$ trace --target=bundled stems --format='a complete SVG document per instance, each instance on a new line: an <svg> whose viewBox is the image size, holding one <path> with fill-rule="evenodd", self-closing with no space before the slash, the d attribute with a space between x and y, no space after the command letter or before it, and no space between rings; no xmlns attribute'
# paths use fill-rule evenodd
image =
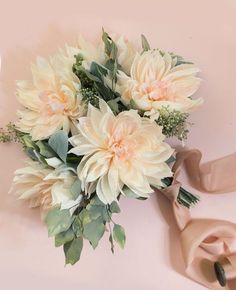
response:
<svg viewBox="0 0 236 290"><path fill-rule="evenodd" d="M179 192L177 199L178 203L188 208L189 208L195 205L200 200L199 197L194 195L186 190L182 187L180 187ZM171 177L167 177L169 178L165 178L163 181L166 186L170 186L172 184L173 178Z"/></svg>

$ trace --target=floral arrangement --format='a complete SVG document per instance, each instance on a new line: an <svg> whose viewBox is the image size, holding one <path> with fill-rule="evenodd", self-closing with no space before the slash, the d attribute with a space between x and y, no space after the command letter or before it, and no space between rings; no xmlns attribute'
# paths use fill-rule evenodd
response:
<svg viewBox="0 0 236 290"><path fill-rule="evenodd" d="M55 237L55 247L63 246L67 264L74 264L80 259L84 239L88 240L94 250L106 231L110 232L108 237L113 253L116 242L123 249L126 238L124 228L114 221L114 215L120 212L119 202L121 198L132 198L144 200L156 191L166 189L173 184L173 174L170 164L175 160L174 151L166 141L167 137L176 137L183 143L186 139L191 124L188 120L190 113L203 103L203 99L193 99L193 95L198 89L201 81L198 77L199 69L192 63L173 53L151 48L145 36L141 35L141 43L138 47L122 36L110 36L103 30L101 41L95 45L80 37L78 47L66 46L48 60L38 56L36 63L32 65L32 80L17 82L17 99L22 106L18 112L19 120L0 130L0 142L6 142L19 140L29 158L25 167L17 170L14 177L12 191L16 193L20 199L28 201L31 207L40 207L43 221L47 224L49 237ZM177 200L180 207L189 208L198 201L198 197L179 186Z"/></svg>

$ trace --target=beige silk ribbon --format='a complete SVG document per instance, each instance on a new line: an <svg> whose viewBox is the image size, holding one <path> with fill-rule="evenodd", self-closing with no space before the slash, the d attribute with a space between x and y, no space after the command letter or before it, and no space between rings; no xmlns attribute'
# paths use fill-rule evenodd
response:
<svg viewBox="0 0 236 290"><path fill-rule="evenodd" d="M187 174L191 183L199 190L203 192L219 193L236 191L236 153L217 160L200 165L202 155L200 151L196 150L189 150L177 153L176 157L176 161L173 167L174 177L172 185L162 191L169 199L172 203L173 210L176 221L181 233L180 236L182 251L186 267L186 274L192 279L213 290L225 289L232 290L230 286L221 287L217 281L214 269L214 262L223 260L227 281L236 278L236 224L228 221L209 219L193 219L190 214L190 210L180 205L177 201L178 192L181 185L177 180L178 175L184 163L185 165Z"/></svg>

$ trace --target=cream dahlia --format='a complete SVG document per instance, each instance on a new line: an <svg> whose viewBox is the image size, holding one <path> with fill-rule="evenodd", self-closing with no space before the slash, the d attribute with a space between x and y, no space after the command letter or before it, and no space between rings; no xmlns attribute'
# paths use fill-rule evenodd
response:
<svg viewBox="0 0 236 290"><path fill-rule="evenodd" d="M11 191L14 191L19 197L19 199L29 200L30 204L30 207L40 207L44 210L48 209L56 205L60 205L62 206L68 202L73 199L71 195L70 189L76 178L76 175L71 173L67 168L63 168L54 170L43 167L40 163L33 161L28 162L28 166L15 171L15 176L13 180L13 185Z"/></svg>
<svg viewBox="0 0 236 290"><path fill-rule="evenodd" d="M20 131L31 134L33 140L39 140L47 138L57 131L62 129L68 133L72 127L76 119L85 112L81 103L81 97L78 93L80 86L80 80L72 73L72 66L75 61L74 56L78 53L78 49L66 46L65 51L61 50L58 54L54 56L48 61L41 57L37 58L36 64L32 65L32 71L33 79L30 81L18 81L17 85L18 87L17 96L18 100L25 108L17 112L20 118L17 126Z"/></svg>
<svg viewBox="0 0 236 290"><path fill-rule="evenodd" d="M202 99L194 100L190 98L197 90L200 84L200 79L195 76L200 71L194 64L184 64L176 65L176 58L172 57L169 53L162 54L159 50L148 50L141 54L137 53L131 67L131 72L130 77L125 76L122 72L120 72L119 83L119 91L122 96L122 101L128 105L132 99L137 108L146 111L157 110L163 107L167 107L170 109L174 109L183 112L189 112L197 106L202 103Z"/></svg>
<svg viewBox="0 0 236 290"><path fill-rule="evenodd" d="M148 118L141 118L137 112L133 110L123 112L116 116L112 112L106 103L100 99L100 109L96 108L89 104L87 116L80 118L78 126L79 134L69 138L70 142L74 147L70 152L83 157L77 169L78 176L82 183L82 189L86 192L92 188L96 189L96 192L101 201L107 204L115 200L125 185L134 192L138 196L146 197L153 192L151 185L157 187L163 185L161 179L173 175L165 161L172 155L173 151L169 145L163 142L164 138L161 128L155 122L151 122Z"/></svg>

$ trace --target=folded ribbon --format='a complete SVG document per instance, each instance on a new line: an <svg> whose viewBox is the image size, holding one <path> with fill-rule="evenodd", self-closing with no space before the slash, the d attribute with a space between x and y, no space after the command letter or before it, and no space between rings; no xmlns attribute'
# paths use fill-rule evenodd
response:
<svg viewBox="0 0 236 290"><path fill-rule="evenodd" d="M185 164L188 177L195 188L204 192L219 193L236 191L236 153L214 161L209 162L200 166L200 163L202 155L200 151L194 150L177 152L176 161L173 167L174 176L172 185L161 192L172 202L174 215L178 226L181 232L180 236L183 256L186 266L186 274L192 279L213 290L225 289L232 290L228 284L222 287L217 280L216 274L214 268L214 263L219 261L225 279L230 280L236 278L236 224L228 221L209 219L193 219L190 214L190 210L180 205L177 201L178 192L181 185L177 180L178 175L184 163ZM224 285L225 281L221 282Z"/></svg>

